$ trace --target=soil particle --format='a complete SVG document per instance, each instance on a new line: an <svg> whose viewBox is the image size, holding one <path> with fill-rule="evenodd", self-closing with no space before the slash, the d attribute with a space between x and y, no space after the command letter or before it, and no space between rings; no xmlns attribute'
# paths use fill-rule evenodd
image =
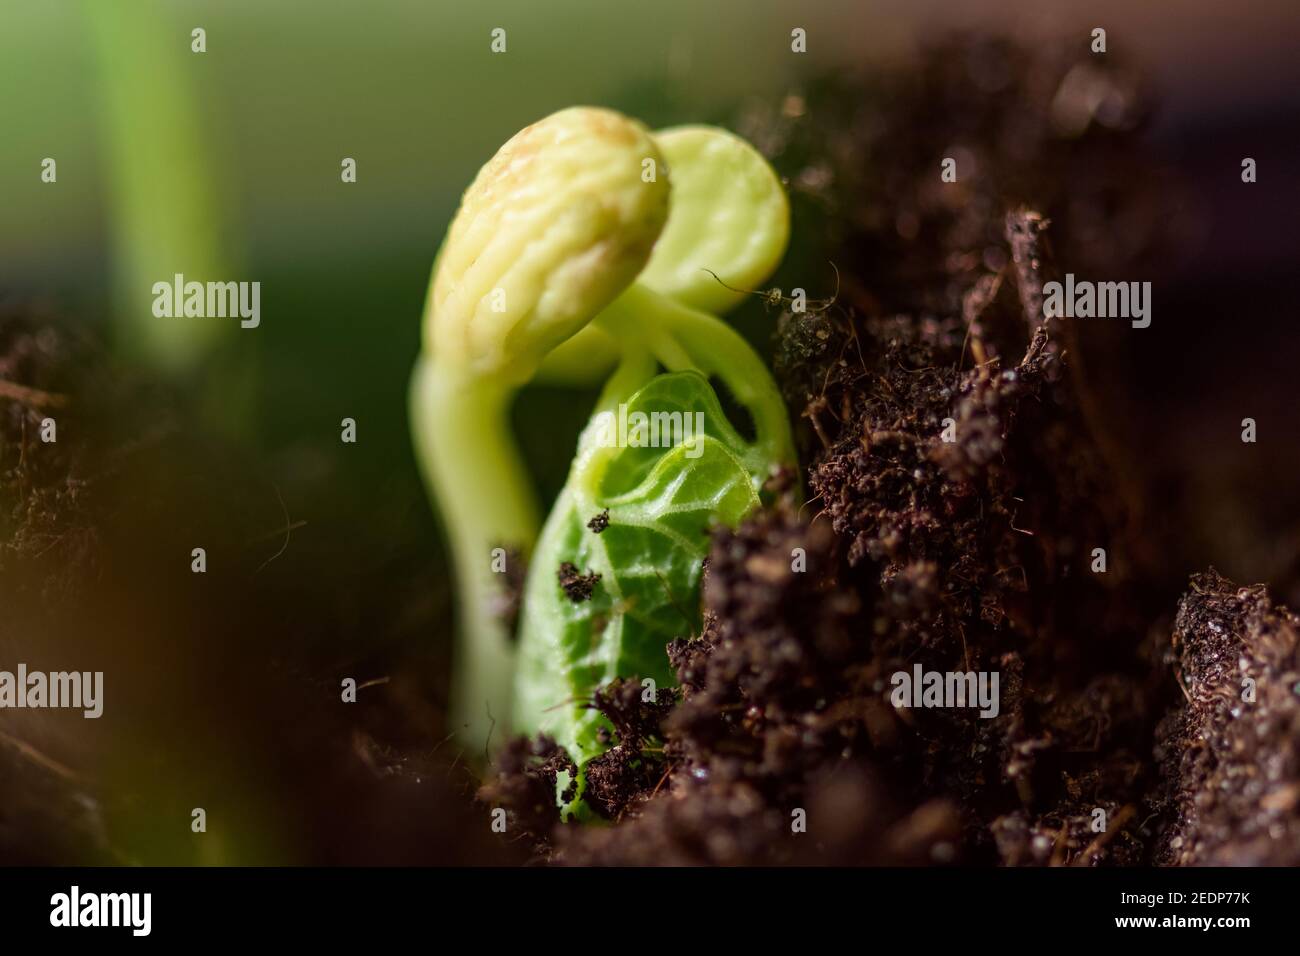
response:
<svg viewBox="0 0 1300 956"><path fill-rule="evenodd" d="M609 527L609 513L607 508L593 517L586 525L593 533L599 534L604 532Z"/></svg>
<svg viewBox="0 0 1300 956"><path fill-rule="evenodd" d="M615 727L610 749L587 763L583 800L602 817L616 820L635 802L646 798L663 777L665 770L662 741L662 722L680 698L673 688L656 688L652 693L636 677L614 681L596 692L592 705Z"/></svg>
<svg viewBox="0 0 1300 956"><path fill-rule="evenodd" d="M595 572L584 574L574 565L570 562L563 562L557 573L559 583L569 600L576 604L591 599L596 585L601 579L601 574Z"/></svg>
<svg viewBox="0 0 1300 956"><path fill-rule="evenodd" d="M542 736L533 741L517 737L506 742L497 753L495 759L496 774L478 790L478 800L492 809L505 809L507 817L507 833L532 835L534 839L544 839L561 820L556 798L559 773L568 773L570 781L575 780L577 767L564 750L548 737ZM574 783L570 784L563 797L566 803L573 799Z"/></svg>

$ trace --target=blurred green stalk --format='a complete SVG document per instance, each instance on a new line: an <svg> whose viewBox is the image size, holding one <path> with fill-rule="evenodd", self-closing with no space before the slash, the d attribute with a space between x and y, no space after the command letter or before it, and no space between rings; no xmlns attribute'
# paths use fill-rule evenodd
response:
<svg viewBox="0 0 1300 956"><path fill-rule="evenodd" d="M223 239L224 228L215 189L208 139L183 57L208 55L191 53L190 27L179 26L162 0L131 0L119 3L83 0L82 7L99 64L109 176L114 254L114 333L120 353L175 378L193 372L212 350L225 325L206 319L154 316L152 285L182 272L187 281L234 280Z"/></svg>

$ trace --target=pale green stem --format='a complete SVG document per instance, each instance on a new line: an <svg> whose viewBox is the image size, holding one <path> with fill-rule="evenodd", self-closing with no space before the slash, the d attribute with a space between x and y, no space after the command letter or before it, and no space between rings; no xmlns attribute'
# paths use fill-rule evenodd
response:
<svg viewBox="0 0 1300 956"><path fill-rule="evenodd" d="M100 67L97 89L101 98L112 210L116 335L121 350L172 376L190 373L206 358L227 325L211 320L154 317L152 284L171 281L178 272L188 281L231 280L235 278L223 239L223 218L212 172L211 146L189 73L206 55L190 53L190 27L157 0L133 0L123 3L87 0L81 5Z"/></svg>
<svg viewBox="0 0 1300 956"><path fill-rule="evenodd" d="M753 417L757 436L756 445L764 460L793 466L796 458L786 406L766 364L744 338L726 322L710 314L695 310L635 282L600 317L601 326L623 340L634 330L639 340L642 336L654 354L671 372L692 369L721 380Z"/></svg>
<svg viewBox="0 0 1300 956"><path fill-rule="evenodd" d="M451 702L452 719L464 744L475 754L483 752L495 723L499 741L509 727L514 661L513 637L495 607L504 589L504 575L493 570L494 548L519 550L505 560L524 560L536 540L539 522L535 496L509 428L509 408L515 389L500 383L471 378L440 366L435 359L420 357L412 378L410 412L414 443L425 480L437 502L446 529L459 600L459 642Z"/></svg>

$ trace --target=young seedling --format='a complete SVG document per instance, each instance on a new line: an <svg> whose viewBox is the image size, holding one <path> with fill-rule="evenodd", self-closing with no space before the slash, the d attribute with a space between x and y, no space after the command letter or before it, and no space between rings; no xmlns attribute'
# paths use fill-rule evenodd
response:
<svg viewBox="0 0 1300 956"><path fill-rule="evenodd" d="M711 522L734 523L758 502L759 488L774 468L795 463L785 408L764 364L740 335L713 314L734 306L743 295L714 281L706 267L739 287L761 284L781 259L788 236L788 205L775 174L750 146L724 131L693 126L652 135L639 124L607 109L577 108L559 112L517 134L484 168L465 195L435 265L425 318L424 350L412 382L412 418L416 449L449 531L458 580L463 633L455 688L457 721L468 726L467 744L482 745L494 719L525 731L551 733L582 764L598 753L600 721L584 706L592 691L617 676L649 677L670 685L663 644L696 626L700 569ZM567 483L538 539L536 503L505 419L514 393L533 377L590 382L612 369L589 425L582 435ZM532 551L520 636L521 664L515 679L509 634L491 609L497 590L489 555L498 546ZM702 421L703 434L678 431L657 442L609 440L614 422L675 413L679 423ZM753 419L754 438L745 440L725 417L708 379L719 379Z"/></svg>

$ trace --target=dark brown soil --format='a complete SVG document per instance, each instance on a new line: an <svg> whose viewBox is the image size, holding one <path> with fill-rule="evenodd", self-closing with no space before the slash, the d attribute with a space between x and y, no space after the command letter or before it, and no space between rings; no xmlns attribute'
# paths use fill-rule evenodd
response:
<svg viewBox="0 0 1300 956"><path fill-rule="evenodd" d="M96 534L90 508L93 480L86 466L86 439L77 434L88 418L72 401L72 391L95 387L100 378L80 361L88 350L57 329L50 315L36 308L0 303L0 508L0 572L22 570L23 587L37 587L55 601L92 569L97 557ZM54 421L53 441L42 440L43 421ZM78 370L87 371L82 381Z"/></svg>
<svg viewBox="0 0 1300 956"><path fill-rule="evenodd" d="M77 426L87 421L72 402L78 360L87 351L55 328L52 315L40 307L0 302L0 616L0 659L9 670L16 663L12 629L21 626L23 605L51 607L71 599L88 576L95 573L101 559L93 505L94 483L86 465L86 441L77 439ZM73 769L41 750L39 735L28 733L21 713L0 725L0 859L14 866L59 861L102 865L122 862L106 831L101 804L94 788ZM55 421L54 441L42 441L43 422ZM89 369L85 384L92 385L98 377Z"/></svg>
<svg viewBox="0 0 1300 956"><path fill-rule="evenodd" d="M574 603L579 603L591 599L595 588L601 579L601 575L595 572L584 574L574 565L570 562L563 562L557 571L557 579L567 598Z"/></svg>
<svg viewBox="0 0 1300 956"><path fill-rule="evenodd" d="M603 533L609 527L609 514L608 509L605 509L587 522L587 527L597 534Z"/></svg>
<svg viewBox="0 0 1300 956"><path fill-rule="evenodd" d="M1213 570L1192 576L1189 591L1179 604L1172 640L1174 667L1187 701L1161 724L1156 752L1165 784L1166 812L1172 824L1157 846L1156 862L1181 865L1245 865L1294 866L1300 863L1300 618L1285 608L1275 606L1262 586L1240 587Z"/></svg>
<svg viewBox="0 0 1300 956"><path fill-rule="evenodd" d="M842 312L785 319L781 367L822 383L805 412L819 441L808 474L817 519L806 525L789 505L716 537L705 580L705 633L668 647L685 699L662 723L664 761L643 761L638 775L622 776L617 808L637 807L637 820L612 831L564 831L557 856L567 862L615 861L624 845L633 858L723 863L854 859L863 862L1138 862L1148 839L1138 828L1155 700L1137 648L1148 624L1126 596L1132 582L1121 561L1099 574L1089 569L1093 546L1122 555L1121 520L1100 503L1116 501L1075 403L1058 341L1022 304L1040 263L1028 263L972 290L965 319L862 318ZM895 710L888 701L889 676L918 662L928 670L997 671L1003 678L1001 713L992 721L954 710ZM726 807L739 807L721 852L695 842ZM857 813L805 816L809 830L792 829L792 815L809 814L827 800L859 807ZM1039 217L1016 210L1006 220L1010 244ZM1004 368L997 339L985 329L1026 344ZM1091 829L1098 808L1111 824L1099 835ZM943 440L945 417L955 424L955 441ZM792 571L792 555L805 555L807 571Z"/></svg>

